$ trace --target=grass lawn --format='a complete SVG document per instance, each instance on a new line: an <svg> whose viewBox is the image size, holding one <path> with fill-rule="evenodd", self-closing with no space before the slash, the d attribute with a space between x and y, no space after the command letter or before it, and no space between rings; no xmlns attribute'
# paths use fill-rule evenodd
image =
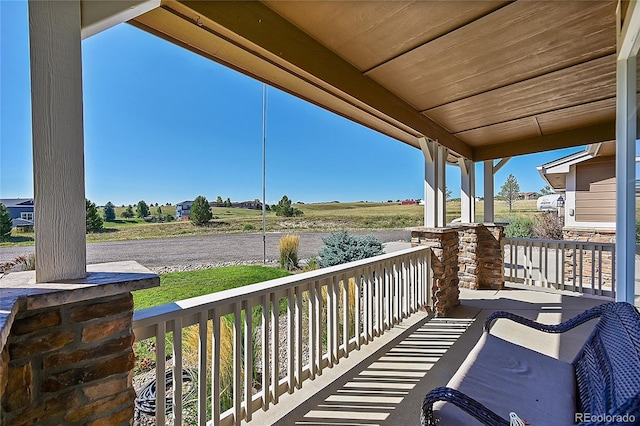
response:
<svg viewBox="0 0 640 426"><path fill-rule="evenodd" d="M133 292L135 311L180 300L212 293L291 275L288 271L276 268L256 265L257 266L236 266L184 272L179 272L160 275L160 287L152 288Z"/></svg>

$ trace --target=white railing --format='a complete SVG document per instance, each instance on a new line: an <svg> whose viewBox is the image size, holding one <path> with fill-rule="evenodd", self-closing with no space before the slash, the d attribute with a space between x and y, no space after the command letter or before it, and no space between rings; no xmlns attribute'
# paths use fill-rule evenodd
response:
<svg viewBox="0 0 640 426"><path fill-rule="evenodd" d="M519 238L504 238L502 243L504 258L504 280L514 283L519 283L546 288L552 288L602 296L615 297L615 243L588 242Z"/></svg>
<svg viewBox="0 0 640 426"><path fill-rule="evenodd" d="M183 405L183 387L157 385L156 424L183 424L183 414L190 414L199 425L237 424L251 420L253 412L277 403L282 394L291 393L300 388L305 380L313 379L348 355L418 310L431 304L431 251L423 246L397 252L190 299L134 312L134 331L137 342L155 338L155 378L165 378L168 372L173 372L172 377L182 377L183 367L194 372L197 400L187 411ZM190 366L185 353L187 337L194 335L196 343L194 360ZM167 403L167 393L172 393L172 401Z"/></svg>

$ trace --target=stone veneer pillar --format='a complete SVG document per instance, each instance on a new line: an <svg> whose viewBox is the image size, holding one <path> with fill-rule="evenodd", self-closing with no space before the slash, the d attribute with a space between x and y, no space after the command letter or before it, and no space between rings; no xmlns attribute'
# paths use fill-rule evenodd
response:
<svg viewBox="0 0 640 426"><path fill-rule="evenodd" d="M412 242L414 246L421 245L430 247L432 251L433 286L432 290L434 309L437 316L446 316L451 308L459 305L459 286L471 289L502 289L504 285L503 271L504 267L501 241L504 236L503 227L499 225L489 224L466 224L456 225L446 228L427 228L423 227L411 228Z"/></svg>
<svg viewBox="0 0 640 426"><path fill-rule="evenodd" d="M459 274L460 286L471 289L502 289L504 285L504 262L501 241L504 237L503 226L491 224L466 224L454 227L458 229L459 243Z"/></svg>
<svg viewBox="0 0 640 426"><path fill-rule="evenodd" d="M7 336L1 353L0 376L1 424L7 425L60 424L105 425L129 425L133 421L135 392L132 385L132 374L134 363L132 321L134 300L130 291L159 285L159 278L134 262L120 262L113 264L91 265L88 271L104 268L110 272L90 272L86 280L66 283L26 284L33 272L7 274L0 282L0 292L14 298L13 315L1 318L3 334Z"/></svg>
<svg viewBox="0 0 640 426"><path fill-rule="evenodd" d="M416 246L420 245L430 247L432 251L432 270L433 278L432 297L436 316L446 316L450 309L459 304L459 292L458 285L459 281L458 272L458 234L456 229L448 228L434 228L419 227L415 228L411 228L412 245Z"/></svg>

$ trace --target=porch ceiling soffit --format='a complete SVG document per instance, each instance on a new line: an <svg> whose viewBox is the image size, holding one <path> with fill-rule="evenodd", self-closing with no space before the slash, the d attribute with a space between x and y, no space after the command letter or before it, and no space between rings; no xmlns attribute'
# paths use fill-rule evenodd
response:
<svg viewBox="0 0 640 426"><path fill-rule="evenodd" d="M161 7L135 19L133 24L182 46L359 123L416 147L420 135L435 139L455 153L478 161L598 142L614 139L615 97L615 1L581 2L356 2L210 2L166 0Z"/></svg>
<svg viewBox="0 0 640 426"><path fill-rule="evenodd" d="M162 6L129 22L134 25L195 52L338 114L418 148L417 138L423 135L435 139L452 150L467 157L471 157L472 151L470 147L437 123L422 114L403 100L373 80L268 7L260 2L213 1L209 2L193 1L178 2L171 0L162 2Z"/></svg>

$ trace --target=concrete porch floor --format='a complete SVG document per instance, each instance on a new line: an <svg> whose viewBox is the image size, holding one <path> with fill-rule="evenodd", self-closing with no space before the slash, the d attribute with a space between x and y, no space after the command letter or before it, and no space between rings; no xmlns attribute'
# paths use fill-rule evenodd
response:
<svg viewBox="0 0 640 426"><path fill-rule="evenodd" d="M556 323L566 320L591 307L609 300L567 293L509 289L497 291L484 290L476 291L461 289L461 305L447 318L431 318L424 311L414 315L403 323L357 352L352 354L314 380L303 383L302 389L292 395L281 395L279 404L272 406L267 412L257 411L249 424L260 425L418 425L420 409L423 397L432 388L445 385L480 337L484 320L492 311L505 310L545 323ZM590 333L593 321L561 335L548 335L505 320L499 320L492 329L492 333L519 344L570 362Z"/></svg>

